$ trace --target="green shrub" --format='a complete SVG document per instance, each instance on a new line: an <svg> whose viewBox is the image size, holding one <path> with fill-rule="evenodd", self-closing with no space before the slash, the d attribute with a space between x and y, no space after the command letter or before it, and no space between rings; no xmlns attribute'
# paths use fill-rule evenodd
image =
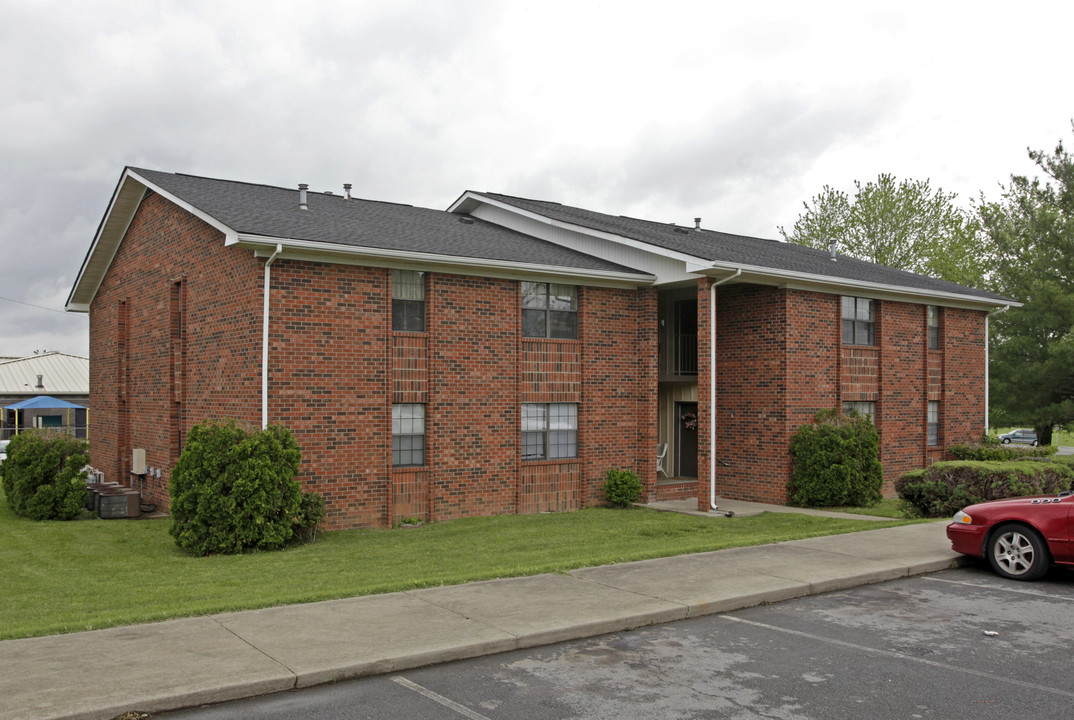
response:
<svg viewBox="0 0 1074 720"><path fill-rule="evenodd" d="M607 502L616 507L626 507L636 502L639 498L643 489L642 483L635 472L629 469L620 469L612 467L606 471L606 479L604 485L604 494Z"/></svg>
<svg viewBox="0 0 1074 720"><path fill-rule="evenodd" d="M1074 478L1074 468L1066 463L1028 459L1020 461L995 462L973 461L954 461L937 463L928 468L905 474L896 481L895 488L908 515L919 517L948 517L967 505L992 500L1031 495L1050 494L1069 489Z"/></svg>
<svg viewBox="0 0 1074 720"><path fill-rule="evenodd" d="M854 412L843 414L833 408L816 413L813 424L801 425L789 444L793 458L791 479L788 483L788 498L791 504L805 507L868 506L878 504L882 498L883 469L879 460L878 433L872 422Z"/></svg>
<svg viewBox="0 0 1074 720"><path fill-rule="evenodd" d="M37 520L71 520L79 515L85 503L88 492L85 485L86 475L83 469L89 462L88 446L86 442L56 431L44 430L29 430L14 436L7 448L7 457L0 468L4 490L10 507L17 514Z"/></svg>
<svg viewBox="0 0 1074 720"><path fill-rule="evenodd" d="M170 484L172 525L170 531L179 547L195 555L240 553L249 550L279 549L292 538L302 504L300 483L294 479L301 460L301 451L290 431L282 426L270 426L264 430L249 431L229 420L204 422L191 428L183 451L173 471Z"/></svg>
<svg viewBox="0 0 1074 720"><path fill-rule="evenodd" d="M293 520L294 540L300 543L309 543L315 541L320 526L325 516L325 503L323 497L316 492L302 492L298 511Z"/></svg>
<svg viewBox="0 0 1074 720"><path fill-rule="evenodd" d="M953 445L948 448L948 452L957 460L988 461L1009 461L1030 458L1043 458L1052 456L1057 452L1057 448L1052 446L1034 446L1007 445L987 443L980 445Z"/></svg>

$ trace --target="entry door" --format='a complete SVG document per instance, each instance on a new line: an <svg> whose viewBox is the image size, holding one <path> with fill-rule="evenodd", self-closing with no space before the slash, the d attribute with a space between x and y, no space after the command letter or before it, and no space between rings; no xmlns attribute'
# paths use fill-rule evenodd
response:
<svg viewBox="0 0 1074 720"><path fill-rule="evenodd" d="M676 402L676 476L687 478L696 478L698 474L698 404L694 402Z"/></svg>

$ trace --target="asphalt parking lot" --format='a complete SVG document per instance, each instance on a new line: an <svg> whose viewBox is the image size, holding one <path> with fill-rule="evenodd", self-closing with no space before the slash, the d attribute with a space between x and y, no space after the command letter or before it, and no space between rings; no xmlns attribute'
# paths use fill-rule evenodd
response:
<svg viewBox="0 0 1074 720"><path fill-rule="evenodd" d="M361 718L707 718L779 718L783 720L853 718L1068 718L1074 705L1074 679L1069 658L1074 641L1074 573L1056 568L1040 583L1022 583L1000 579L983 566L973 566L690 620L543 647L160 716L205 720L246 717L334 720Z"/></svg>

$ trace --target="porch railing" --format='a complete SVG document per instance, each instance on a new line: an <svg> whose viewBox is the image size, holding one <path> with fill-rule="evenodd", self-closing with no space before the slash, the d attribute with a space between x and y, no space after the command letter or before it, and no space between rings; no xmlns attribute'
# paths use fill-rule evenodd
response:
<svg viewBox="0 0 1074 720"><path fill-rule="evenodd" d="M659 373L661 377L690 376L696 376L698 368L697 335L670 331L666 331L661 334L659 352Z"/></svg>

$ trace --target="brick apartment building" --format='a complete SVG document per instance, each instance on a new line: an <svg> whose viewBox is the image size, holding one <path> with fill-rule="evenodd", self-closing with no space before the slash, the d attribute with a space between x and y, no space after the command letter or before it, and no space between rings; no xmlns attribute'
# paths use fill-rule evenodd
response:
<svg viewBox="0 0 1074 720"><path fill-rule="evenodd" d="M898 474L941 458L947 445L975 440L985 427L987 312L1011 302L998 295L785 243L610 215L494 193L466 192L445 211L351 198L349 193L312 192L130 168L124 170L67 302L67 310L90 313L92 461L110 479L128 480L133 448L146 449L149 500L167 506L169 474L191 426L210 417L288 426L304 450L300 480L328 501L328 527L385 526L412 515L438 521L469 515L569 510L599 503L606 468L633 467L643 479L646 500L695 497L703 510L714 496L782 502L790 472L789 439L819 408L854 408L873 417L880 431L886 491Z"/></svg>

